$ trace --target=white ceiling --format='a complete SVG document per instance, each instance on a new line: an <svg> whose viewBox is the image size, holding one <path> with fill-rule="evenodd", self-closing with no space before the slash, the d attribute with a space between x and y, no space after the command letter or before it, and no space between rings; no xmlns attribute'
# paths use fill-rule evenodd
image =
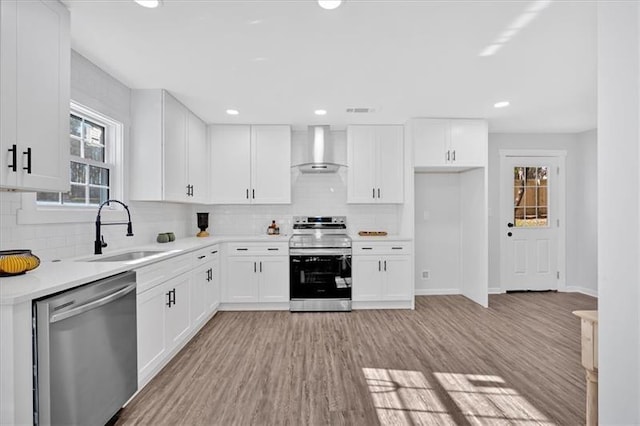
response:
<svg viewBox="0 0 640 426"><path fill-rule="evenodd" d="M227 0L166 0L160 9L145 9L128 0L65 0L72 14L72 48L131 88L166 88L207 123L287 123L299 127L322 122L338 127L351 123L403 123L410 117L487 117L492 132L577 132L596 128L596 2L560 1L376 1L350 0L334 11L323 10L312 0ZM479 56L486 47L495 43L506 30L513 29L494 56ZM371 107L377 111L371 114L347 114L346 107ZM493 103L503 100L511 101L511 107L495 110ZM329 111L325 117L316 117L312 111L321 108ZM235 118L224 113L228 107L241 111Z"/></svg>

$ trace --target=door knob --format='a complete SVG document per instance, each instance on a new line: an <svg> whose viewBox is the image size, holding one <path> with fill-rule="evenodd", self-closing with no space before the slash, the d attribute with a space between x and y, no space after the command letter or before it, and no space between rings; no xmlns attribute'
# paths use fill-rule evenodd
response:
<svg viewBox="0 0 640 426"><path fill-rule="evenodd" d="M511 237L513 235L512 232L508 232L507 235L509 237Z"/></svg>
<svg viewBox="0 0 640 426"><path fill-rule="evenodd" d="M510 222L506 225L510 228L514 227L514 224Z"/></svg>

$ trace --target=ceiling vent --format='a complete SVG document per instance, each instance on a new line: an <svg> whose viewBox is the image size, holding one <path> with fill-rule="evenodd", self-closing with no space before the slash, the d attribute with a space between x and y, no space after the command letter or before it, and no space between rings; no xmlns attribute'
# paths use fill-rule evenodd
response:
<svg viewBox="0 0 640 426"><path fill-rule="evenodd" d="M356 108L347 108L346 111L348 113L371 113L375 112L375 109L373 108L358 107Z"/></svg>

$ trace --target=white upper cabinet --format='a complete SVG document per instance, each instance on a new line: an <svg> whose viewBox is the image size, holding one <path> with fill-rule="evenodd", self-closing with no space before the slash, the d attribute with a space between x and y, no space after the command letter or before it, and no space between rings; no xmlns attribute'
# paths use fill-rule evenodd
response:
<svg viewBox="0 0 640 426"><path fill-rule="evenodd" d="M211 159L210 202L214 204L291 204L291 131L288 125L262 125L258 126L240 125L211 125L209 129L209 136Z"/></svg>
<svg viewBox="0 0 640 426"><path fill-rule="evenodd" d="M486 121L477 119L424 119L420 118L411 120L410 125L414 151L414 165L417 171L442 168L453 169L462 169L487 166L488 144L488 129Z"/></svg>
<svg viewBox="0 0 640 426"><path fill-rule="evenodd" d="M130 198L134 200L182 202L189 203L201 203L206 202L208 195L206 124L164 89L132 90L132 134L130 174Z"/></svg>
<svg viewBox="0 0 640 426"><path fill-rule="evenodd" d="M348 126L347 132L348 144L348 174L347 203L404 203L404 146L403 127L394 125L371 126L365 125Z"/></svg>
<svg viewBox="0 0 640 426"><path fill-rule="evenodd" d="M69 191L69 122L70 100L70 66L69 11L58 1L29 1L1 0L0 6L0 148L2 153L0 163L0 187L28 191Z"/></svg>

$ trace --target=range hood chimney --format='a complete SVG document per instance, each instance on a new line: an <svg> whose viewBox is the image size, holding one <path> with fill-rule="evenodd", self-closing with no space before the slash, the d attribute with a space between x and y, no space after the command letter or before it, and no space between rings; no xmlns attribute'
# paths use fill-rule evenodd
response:
<svg viewBox="0 0 640 426"><path fill-rule="evenodd" d="M334 147L331 138L330 125L312 125L308 127L308 137L306 143L303 162L297 166L302 173L335 173L342 165L335 163L334 156Z"/></svg>

